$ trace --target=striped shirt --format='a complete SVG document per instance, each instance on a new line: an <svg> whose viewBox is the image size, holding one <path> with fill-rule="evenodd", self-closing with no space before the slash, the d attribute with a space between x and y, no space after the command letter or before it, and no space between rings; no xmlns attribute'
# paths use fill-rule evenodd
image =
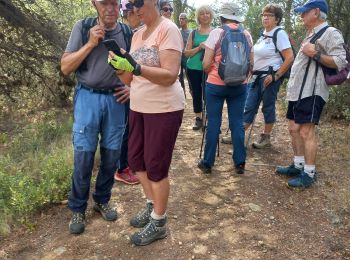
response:
<svg viewBox="0 0 350 260"><path fill-rule="evenodd" d="M339 70L343 69L347 64L345 51L343 47L344 41L342 34L335 28L331 27L330 26L316 42L316 49L320 50L322 54L328 55L332 57ZM300 49L296 57L291 70L291 75L287 87L287 94L286 99L289 101L298 101L299 96L309 57L304 54ZM315 95L321 96L324 101L327 102L329 97L329 91L323 73L321 66L319 66L316 79L315 80L316 68L316 62L312 61L310 66L301 98L304 98L312 96L314 85L315 87ZM314 35L324 27L328 25L328 23L324 22L313 29L309 36L304 39L302 44L309 42Z"/></svg>

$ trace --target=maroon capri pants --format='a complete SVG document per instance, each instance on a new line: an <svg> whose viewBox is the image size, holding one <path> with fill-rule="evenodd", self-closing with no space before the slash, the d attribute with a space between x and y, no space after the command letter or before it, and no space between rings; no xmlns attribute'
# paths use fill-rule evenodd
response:
<svg viewBox="0 0 350 260"><path fill-rule="evenodd" d="M173 152L178 132L182 122L183 114L184 110L164 113L141 113L130 110L129 117L129 129L128 152L128 160L130 169L135 172L142 171L146 171L149 180L156 182L168 177L168 173L170 166Z"/></svg>

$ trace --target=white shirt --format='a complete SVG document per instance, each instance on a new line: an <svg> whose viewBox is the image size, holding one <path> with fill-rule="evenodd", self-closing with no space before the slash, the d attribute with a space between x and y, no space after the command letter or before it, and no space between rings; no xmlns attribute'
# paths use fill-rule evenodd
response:
<svg viewBox="0 0 350 260"><path fill-rule="evenodd" d="M274 32L281 27L277 26L274 29L268 32L264 31L263 35L270 36L272 38L262 36L260 37L254 46L254 64L253 71L268 71L269 66L272 66L274 71L278 70L283 62L283 61L278 51L277 53L275 47L272 37ZM291 45L287 34L284 30L280 30L277 34L277 42L276 40L277 49L281 52L286 49L291 48Z"/></svg>

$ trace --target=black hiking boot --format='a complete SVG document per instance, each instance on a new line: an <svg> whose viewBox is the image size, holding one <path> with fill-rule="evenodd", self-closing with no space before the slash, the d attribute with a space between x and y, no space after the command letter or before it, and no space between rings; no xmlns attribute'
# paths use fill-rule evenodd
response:
<svg viewBox="0 0 350 260"><path fill-rule="evenodd" d="M74 211L71 220L69 224L69 230L71 234L80 234L84 232L85 228L85 213L75 212Z"/></svg>
<svg viewBox="0 0 350 260"><path fill-rule="evenodd" d="M99 204L101 203L95 203L94 208L94 210L100 213L101 213L102 217L107 221L114 221L118 218L117 211L114 209L110 207L109 203Z"/></svg>
<svg viewBox="0 0 350 260"><path fill-rule="evenodd" d="M197 167L205 174L210 174L212 170L211 167L206 166L203 161L204 160L199 160L197 164Z"/></svg>
<svg viewBox="0 0 350 260"><path fill-rule="evenodd" d="M196 116L194 124L192 128L194 130L199 130L203 128L203 120L201 118L197 117Z"/></svg>

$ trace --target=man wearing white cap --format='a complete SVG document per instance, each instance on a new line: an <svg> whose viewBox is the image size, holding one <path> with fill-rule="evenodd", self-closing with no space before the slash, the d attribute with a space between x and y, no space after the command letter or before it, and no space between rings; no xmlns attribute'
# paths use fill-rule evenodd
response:
<svg viewBox="0 0 350 260"><path fill-rule="evenodd" d="M288 109L286 117L289 119L289 131L291 136L294 155L294 163L287 167L278 167L276 172L281 175L295 177L288 181L288 186L294 188L306 188L312 185L316 179L316 172L315 167L317 147L317 143L315 131L315 127L319 122L322 110L329 97L329 91L323 73L321 66L342 70L347 64L345 51L343 47L344 41L342 34L336 28L330 27L326 21L328 10L328 3L324 0L309 0L305 4L294 9L295 12L301 14L301 18L307 30L307 35L303 42L292 67L290 79L288 83L287 90ZM316 38L319 38L313 43Z"/></svg>

